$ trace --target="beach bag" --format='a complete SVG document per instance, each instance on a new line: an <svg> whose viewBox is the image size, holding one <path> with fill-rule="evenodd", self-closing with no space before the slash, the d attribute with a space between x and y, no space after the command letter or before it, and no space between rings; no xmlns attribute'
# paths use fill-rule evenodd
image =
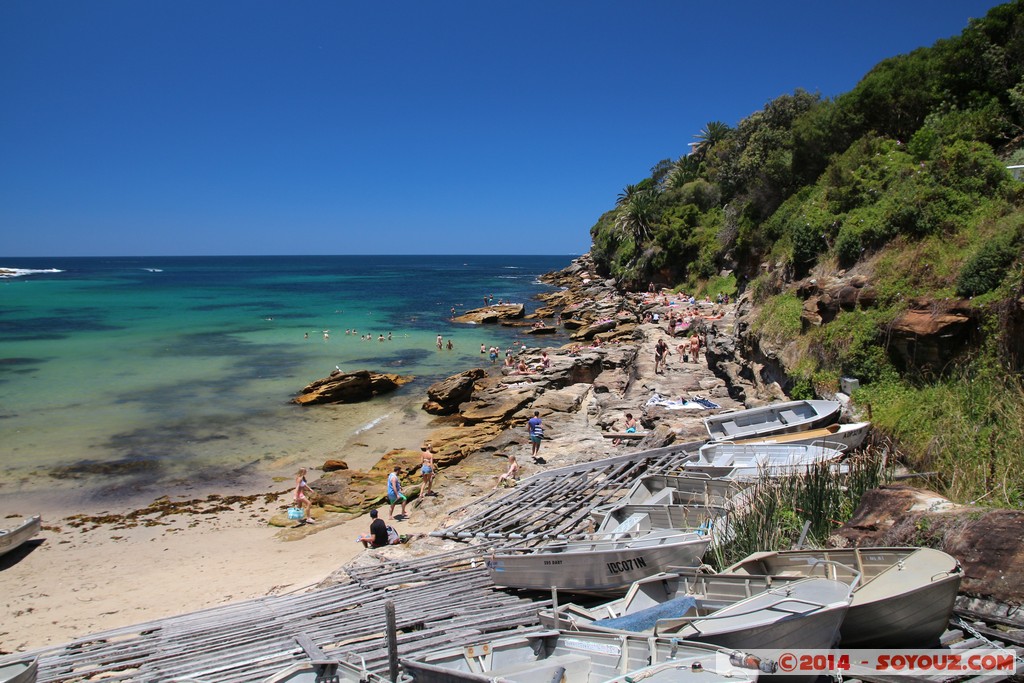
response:
<svg viewBox="0 0 1024 683"><path fill-rule="evenodd" d="M400 543L400 536L396 530L391 526L387 526L388 542L390 544L395 544Z"/></svg>
<svg viewBox="0 0 1024 683"><path fill-rule="evenodd" d="M291 520L296 520L303 519L304 515L302 507L289 507L287 511L288 517Z"/></svg>
<svg viewBox="0 0 1024 683"><path fill-rule="evenodd" d="M532 435L537 437L538 438L543 438L544 434L543 428L541 427L537 427L533 430Z"/></svg>

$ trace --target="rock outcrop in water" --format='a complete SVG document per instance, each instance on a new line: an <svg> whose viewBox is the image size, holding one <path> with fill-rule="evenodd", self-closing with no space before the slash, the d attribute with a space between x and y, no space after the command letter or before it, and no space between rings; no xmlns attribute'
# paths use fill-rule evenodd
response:
<svg viewBox="0 0 1024 683"><path fill-rule="evenodd" d="M300 405L335 403L354 403L368 400L379 394L390 392L413 380L413 377L379 373L364 370L347 373L335 370L327 377L313 382L306 386L292 401Z"/></svg>

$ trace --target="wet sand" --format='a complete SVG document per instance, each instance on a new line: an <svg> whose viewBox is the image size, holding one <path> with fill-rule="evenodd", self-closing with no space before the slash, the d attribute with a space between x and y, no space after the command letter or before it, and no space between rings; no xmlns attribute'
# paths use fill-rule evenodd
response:
<svg viewBox="0 0 1024 683"><path fill-rule="evenodd" d="M139 498L83 508L80 501L35 493L9 498L7 507L24 515L42 514L45 530L28 544L0 558L0 654L64 643L98 632L246 599L294 591L315 585L364 549L355 539L368 530L369 517L351 519L343 515L326 515L318 524L299 529L270 527L267 522L290 503L295 457L276 464L278 472L265 471L247 478L242 488L227 490L210 482L168 492L166 497ZM430 416L417 409L420 399L401 405L392 404L380 421L327 450L341 453L353 469L368 469L391 447L415 447L429 430ZM428 532L435 527L434 518L426 511L416 512L409 521L396 524L402 533ZM18 515L0 521L5 528L18 524ZM303 449L314 454L322 450L315 443ZM318 468L323 460L307 464Z"/></svg>

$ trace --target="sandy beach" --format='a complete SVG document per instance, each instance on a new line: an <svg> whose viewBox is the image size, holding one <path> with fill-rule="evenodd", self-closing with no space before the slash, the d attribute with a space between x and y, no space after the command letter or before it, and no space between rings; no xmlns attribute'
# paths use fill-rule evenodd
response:
<svg viewBox="0 0 1024 683"><path fill-rule="evenodd" d="M325 515L316 525L283 529L267 525L288 499L288 493L272 503L263 502L263 496L226 506L216 500L207 501L182 514L144 516L138 525L127 528L120 522L72 527L66 518L54 520L44 516L44 530L40 537L0 559L0 592L3 596L0 618L0 652L10 653L71 641L89 634L246 599L303 590L317 584L364 549L355 539L368 530L369 516L351 519L344 515ZM393 523L401 532L413 534L432 530L436 519L427 511L412 510L409 520ZM268 493L281 490L279 482L268 488Z"/></svg>
<svg viewBox="0 0 1024 683"><path fill-rule="evenodd" d="M0 558L0 655L71 641L97 632L252 598L301 590L317 584L364 549L355 539L368 530L369 516L352 519L348 515L325 514L317 524L298 528L279 528L267 524L290 502L292 483L286 472L267 473L262 484L252 484L245 490L211 492L198 487L181 496L169 491L168 497L90 510L70 509L64 500L36 495L21 497L14 509L24 514L42 514L44 530L37 538ZM398 411L343 445L351 467L368 470L394 444L396 432L413 449L427 429L431 416ZM403 533L427 532L434 529L436 513L426 510L394 525ZM17 525L21 518L17 514L0 521L6 527Z"/></svg>

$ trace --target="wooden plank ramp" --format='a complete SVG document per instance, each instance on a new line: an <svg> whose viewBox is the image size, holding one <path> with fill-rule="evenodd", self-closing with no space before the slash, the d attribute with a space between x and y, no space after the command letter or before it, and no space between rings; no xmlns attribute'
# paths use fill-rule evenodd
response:
<svg viewBox="0 0 1024 683"><path fill-rule="evenodd" d="M94 634L60 646L45 647L29 654L40 657L39 682L146 681L196 681L224 683L256 683L296 662L310 659L308 652L319 650L327 657L362 663L374 673L386 673L388 667L385 634L385 600L394 602L398 632L398 649L400 656L432 646L449 644L481 633L501 633L516 628L539 629L537 611L550 603L533 601L495 589L479 557L487 543L421 558L383 559L371 565L346 567L348 581L296 595L271 596Z"/></svg>
<svg viewBox="0 0 1024 683"><path fill-rule="evenodd" d="M516 487L501 494L495 493L453 512L465 514L463 518L451 526L432 532L432 536L459 540L482 539L499 539L507 545L514 543L527 545L555 537L585 532L591 509L612 502L623 494L640 477L652 474L668 474L679 470L683 463L695 457L702 441L634 453L542 472L521 481Z"/></svg>

